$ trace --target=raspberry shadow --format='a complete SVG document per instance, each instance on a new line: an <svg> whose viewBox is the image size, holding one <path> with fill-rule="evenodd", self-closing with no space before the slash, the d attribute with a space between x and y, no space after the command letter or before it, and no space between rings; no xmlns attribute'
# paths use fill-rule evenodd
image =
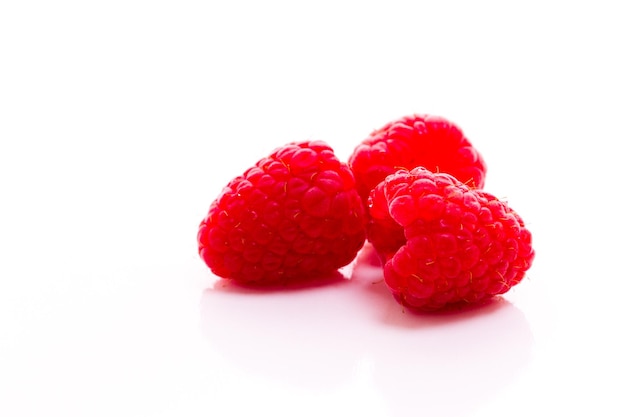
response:
<svg viewBox="0 0 626 417"><path fill-rule="evenodd" d="M256 285L252 284L244 284L233 280L220 278L215 281L209 290L220 292L236 293L243 294L260 294L301 291L322 287L331 286L343 285L347 283L346 275L339 271L334 271L330 273L320 276L287 281L271 284Z"/></svg>

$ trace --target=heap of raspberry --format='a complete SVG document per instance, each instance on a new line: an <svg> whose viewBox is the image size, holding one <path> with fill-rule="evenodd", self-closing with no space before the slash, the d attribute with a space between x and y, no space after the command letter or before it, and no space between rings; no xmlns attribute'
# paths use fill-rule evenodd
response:
<svg viewBox="0 0 626 417"><path fill-rule="evenodd" d="M428 115L410 115L391 122L373 132L355 148L347 163L354 173L359 193L365 203L371 190L387 176L401 168L409 170L421 166L431 171L451 174L460 181L473 188L483 188L485 179L486 165L481 155L464 135L460 128L444 118Z"/></svg>
<svg viewBox="0 0 626 417"><path fill-rule="evenodd" d="M390 176L372 190L369 201L370 211L368 238L383 260L385 282L398 302L409 308L419 310L436 310L456 303L475 303L506 292L521 281L530 267L534 257L530 234L520 216L505 203L486 192L469 187L448 174L434 173L421 166L410 171L401 170Z"/></svg>
<svg viewBox="0 0 626 417"><path fill-rule="evenodd" d="M200 255L215 275L245 284L260 285L286 283L327 275L352 261L364 243L366 220L364 207L355 187L355 180L349 167L335 156L332 148L322 141L308 141L289 144L278 149L229 182L220 195L211 205L208 213L200 225L197 237Z"/></svg>

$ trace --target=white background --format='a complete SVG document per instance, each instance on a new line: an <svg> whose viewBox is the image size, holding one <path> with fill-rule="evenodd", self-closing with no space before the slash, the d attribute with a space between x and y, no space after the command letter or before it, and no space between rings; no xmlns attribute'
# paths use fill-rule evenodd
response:
<svg viewBox="0 0 626 417"><path fill-rule="evenodd" d="M0 416L214 416L257 415L288 416L350 415L379 416L624 415L624 281L623 154L626 84L624 13L618 1L432 2L259 1L3 1L0 5ZM216 280L196 255L196 230L209 205L226 182L278 146L294 140L325 139L344 161L362 137L391 119L415 112L443 115L460 125L489 165L486 189L505 199L523 216L534 236L537 258L525 281L489 307L456 315L421 316L402 311L380 283L381 271L363 259L343 271L348 279L341 284L282 293L238 291Z"/></svg>

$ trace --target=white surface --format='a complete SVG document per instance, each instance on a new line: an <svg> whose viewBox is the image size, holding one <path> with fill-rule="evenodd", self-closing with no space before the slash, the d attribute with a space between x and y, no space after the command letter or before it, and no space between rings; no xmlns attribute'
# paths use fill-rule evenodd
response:
<svg viewBox="0 0 626 417"><path fill-rule="evenodd" d="M380 2L376 5L346 2L210 2L172 1L46 2L10 0L0 3L0 416L182 416L297 415L434 416L623 415L624 335L623 156L626 65L623 60L625 32L618 2L525 2L511 8L500 2ZM424 317L403 312L382 287L379 270L363 261L343 272L351 279L341 284L282 293L240 293L216 281L196 255L195 228L224 183L274 148L292 140L324 139L343 160L367 133L391 119L413 112L440 114L458 123L486 158L489 168L486 189L506 199L526 220L534 235L537 258L525 281L491 306L460 315Z"/></svg>

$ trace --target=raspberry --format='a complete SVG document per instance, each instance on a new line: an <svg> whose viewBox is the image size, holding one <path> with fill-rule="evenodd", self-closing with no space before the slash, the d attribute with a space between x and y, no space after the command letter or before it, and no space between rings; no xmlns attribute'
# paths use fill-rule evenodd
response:
<svg viewBox="0 0 626 417"><path fill-rule="evenodd" d="M368 238L383 260L385 281L396 300L406 307L418 310L436 310L453 304L475 303L506 292L523 279L534 258L531 235L520 216L505 203L484 191L470 188L449 174L433 173L421 166L410 171L400 170L389 176L372 190L369 200L370 216L368 227Z"/></svg>
<svg viewBox="0 0 626 417"><path fill-rule="evenodd" d="M355 187L354 177L348 166L336 157L332 148L322 141L293 142L279 148L237 177L230 181L216 200L212 202L207 215L201 222L197 237L200 256L215 275L245 284L278 284L322 277L351 262L364 243L366 222L365 209Z"/></svg>
<svg viewBox="0 0 626 417"><path fill-rule="evenodd" d="M473 188L483 188L487 168L482 157L457 126L444 118L430 115L410 115L391 122L373 132L355 148L347 162L354 173L359 193L365 204L371 190L388 175L401 168L409 170L421 166L433 172L444 172L452 175L462 182Z"/></svg>

